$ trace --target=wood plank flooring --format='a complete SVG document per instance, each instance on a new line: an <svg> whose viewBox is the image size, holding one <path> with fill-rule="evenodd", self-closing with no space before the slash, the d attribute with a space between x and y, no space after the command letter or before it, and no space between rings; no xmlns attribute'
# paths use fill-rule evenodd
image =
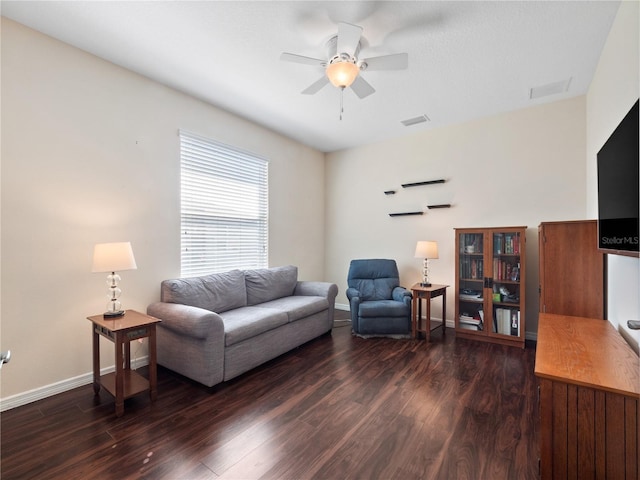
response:
<svg viewBox="0 0 640 480"><path fill-rule="evenodd" d="M428 345L422 340L362 339L351 336L349 327L339 323L330 333L225 384L208 389L160 367L158 401L151 403L147 394L126 400L124 416L115 418L113 397L103 391L95 398L90 385L1 413L1 479L380 479L538 479L537 385L534 376L534 345L524 350L455 338L454 332L448 329L445 338L437 331Z"/></svg>

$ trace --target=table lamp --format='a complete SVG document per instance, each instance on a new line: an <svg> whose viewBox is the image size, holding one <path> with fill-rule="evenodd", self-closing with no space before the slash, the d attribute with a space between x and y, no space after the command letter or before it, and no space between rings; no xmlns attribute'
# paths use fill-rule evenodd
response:
<svg viewBox="0 0 640 480"><path fill-rule="evenodd" d="M94 248L92 272L110 272L107 277L108 293L109 300L107 306L107 310L104 314L104 318L116 318L124 315L119 298L122 290L118 287L121 277L115 272L117 271L138 269L137 267L130 242L119 242L115 243L106 243L96 244Z"/></svg>
<svg viewBox="0 0 640 480"><path fill-rule="evenodd" d="M431 286L428 276L428 259L438 259L438 249L437 242L433 241L418 241L416 247L415 254L415 258L423 258L423 281L419 284L422 286Z"/></svg>

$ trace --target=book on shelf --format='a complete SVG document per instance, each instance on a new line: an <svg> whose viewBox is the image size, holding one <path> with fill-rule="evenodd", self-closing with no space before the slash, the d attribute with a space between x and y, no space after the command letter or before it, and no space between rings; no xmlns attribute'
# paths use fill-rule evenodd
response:
<svg viewBox="0 0 640 480"><path fill-rule="evenodd" d="M511 310L511 335L519 337L520 335L520 311L518 310Z"/></svg>
<svg viewBox="0 0 640 480"><path fill-rule="evenodd" d="M518 255L520 254L520 233L516 233L511 235L510 244L511 254Z"/></svg>
<svg viewBox="0 0 640 480"><path fill-rule="evenodd" d="M510 325L507 321L505 324L505 309L501 308L496 308L494 312L494 332L502 334L510 334Z"/></svg>
<svg viewBox="0 0 640 480"><path fill-rule="evenodd" d="M493 241L494 253L495 255L499 255L503 253L503 234L494 234Z"/></svg>
<svg viewBox="0 0 640 480"><path fill-rule="evenodd" d="M477 258L468 259L470 258L465 258L460 264L460 277L468 279L482 279L484 275L483 268L483 261L481 258L475 259Z"/></svg>
<svg viewBox="0 0 640 480"><path fill-rule="evenodd" d="M481 331L483 327L475 325L471 324L467 324L462 322L460 322L459 327L462 329L464 329L476 331Z"/></svg>
<svg viewBox="0 0 640 480"><path fill-rule="evenodd" d="M481 320L470 316L465 314L460 314L459 318L461 322L463 322L478 325L483 322Z"/></svg>
<svg viewBox="0 0 640 480"><path fill-rule="evenodd" d="M505 334L506 335L511 335L510 322L510 310L508 309L502 309L502 329L501 333Z"/></svg>
<svg viewBox="0 0 640 480"><path fill-rule="evenodd" d="M493 280L499 280L520 281L520 264L518 263L513 264L506 261L498 258L493 258Z"/></svg>
<svg viewBox="0 0 640 480"><path fill-rule="evenodd" d="M505 254L506 255L520 255L520 237L519 233L496 233L493 238L494 242L494 254L499 255Z"/></svg>
<svg viewBox="0 0 640 480"><path fill-rule="evenodd" d="M468 329L472 330L481 331L483 328L483 323L481 319L478 319L462 313L459 317L459 324L460 328Z"/></svg>
<svg viewBox="0 0 640 480"><path fill-rule="evenodd" d="M496 332L505 335L516 336L520 337L520 311L518 310L506 308L496 308L494 318L494 333Z"/></svg>

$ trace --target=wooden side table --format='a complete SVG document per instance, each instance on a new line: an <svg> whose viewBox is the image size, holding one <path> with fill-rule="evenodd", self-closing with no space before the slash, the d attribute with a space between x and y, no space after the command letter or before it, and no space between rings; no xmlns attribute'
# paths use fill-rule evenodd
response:
<svg viewBox="0 0 640 480"><path fill-rule="evenodd" d="M425 332L426 342L430 342L431 326L431 299L442 295L442 330L444 336L446 328L446 290L449 285L441 285L433 284L430 286L421 286L419 282L411 286L412 298L412 338L417 338L418 332ZM422 313L422 300L425 300L426 306L426 320L424 329L420 328ZM438 324L434 329L440 327Z"/></svg>
<svg viewBox="0 0 640 480"><path fill-rule="evenodd" d="M124 316L111 319L104 319L103 314L87 317L92 323L93 357L93 387L95 395L99 393L101 386L115 397L116 416L121 416L124 412L124 400L138 394L148 390L152 402L157 398L156 329L156 325L161 320L133 310L127 310ZM149 380L144 378L131 368L130 342L145 337L149 338L148 346L149 352ZM100 346L99 339L100 335L115 343L115 372L100 376Z"/></svg>

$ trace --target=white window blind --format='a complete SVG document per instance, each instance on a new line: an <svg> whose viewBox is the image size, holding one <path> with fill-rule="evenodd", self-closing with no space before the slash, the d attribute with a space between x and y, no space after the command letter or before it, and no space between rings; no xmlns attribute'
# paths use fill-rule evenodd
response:
<svg viewBox="0 0 640 480"><path fill-rule="evenodd" d="M237 269L262 268L267 266L268 226L268 162L260 157L188 132L180 130L181 177L181 277L195 276Z"/></svg>

